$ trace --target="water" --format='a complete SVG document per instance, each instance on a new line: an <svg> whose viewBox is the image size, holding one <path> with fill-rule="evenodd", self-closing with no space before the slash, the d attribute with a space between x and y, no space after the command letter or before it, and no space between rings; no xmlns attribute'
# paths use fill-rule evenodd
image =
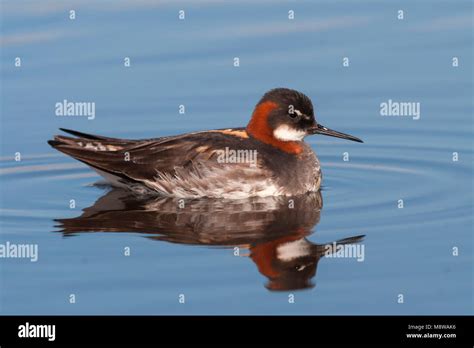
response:
<svg viewBox="0 0 474 348"><path fill-rule="evenodd" d="M0 202L2 243L33 243L39 246L38 262L11 258L1 259L0 311L7 314L473 314L472 50L472 4L468 1L409 1L396 3L334 1L308 2L208 2L202 3L104 2L2 1ZM324 177L322 194L295 201L297 210L289 210L287 203L274 198L234 202L201 200L188 205L188 210L178 211L174 200L138 199L96 183L101 179L87 167L51 149L45 142L62 127L111 136L134 138L163 136L197 130L246 125L254 104L267 89L283 85L303 91L313 99L318 120L326 126L363 138L364 145L321 136L307 139L321 159ZM421 119L380 116L380 103L390 100L421 102ZM96 102L96 118L54 116L54 104L63 100ZM322 253L325 244L335 241L364 247L364 258L329 258ZM306 256L284 262L275 258L279 246L289 243ZM186 9L186 21L177 20L178 10ZM289 8L295 10L295 21L287 20ZM405 20L396 19L398 8L405 11ZM69 20L68 10L76 9L77 19ZM130 68L123 67L124 56L132 59ZM21 57L22 68L14 68L15 57ZM177 113L180 103L187 107L184 116ZM350 67L342 67L342 57L349 57ZM240 68L233 67L233 57L240 57ZM452 67L452 57L459 57L459 67ZM178 303L180 293L185 295L185 304ZM13 160L16 152L21 153L21 161ZM459 161L453 161L453 152L458 153ZM77 303L68 302L72 293ZM396 301L402 293L404 304ZM346 151L350 161L342 160Z"/></svg>

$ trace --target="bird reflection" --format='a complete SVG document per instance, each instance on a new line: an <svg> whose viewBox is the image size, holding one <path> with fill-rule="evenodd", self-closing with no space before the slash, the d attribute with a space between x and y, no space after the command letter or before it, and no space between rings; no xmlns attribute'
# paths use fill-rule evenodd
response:
<svg viewBox="0 0 474 348"><path fill-rule="evenodd" d="M99 199L90 207L84 209L82 216L66 219L57 219L57 226L64 235L69 236L87 232L134 232L146 234L150 239L182 244L234 248L240 255L245 254L255 263L260 273L269 279L265 288L274 291L283 291L305 289L313 287L312 279L316 274L318 262L326 253L326 244L337 245L359 243L364 236L355 236L323 244L312 243L307 238L319 221L322 204L321 192L312 193L294 197L256 197L239 200L161 198L139 197L129 191L118 189L112 189Z"/></svg>

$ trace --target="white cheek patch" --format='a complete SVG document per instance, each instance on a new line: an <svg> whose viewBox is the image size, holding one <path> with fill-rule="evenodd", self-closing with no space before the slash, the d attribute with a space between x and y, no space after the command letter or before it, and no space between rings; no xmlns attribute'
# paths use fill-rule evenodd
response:
<svg viewBox="0 0 474 348"><path fill-rule="evenodd" d="M310 244L304 239L301 239L293 242L286 243L277 247L277 258L284 261L290 261L300 257L309 255L311 252Z"/></svg>
<svg viewBox="0 0 474 348"><path fill-rule="evenodd" d="M306 132L299 130L297 130L286 125L281 125L275 129L273 133L274 137L280 140L285 141L301 141L306 136Z"/></svg>

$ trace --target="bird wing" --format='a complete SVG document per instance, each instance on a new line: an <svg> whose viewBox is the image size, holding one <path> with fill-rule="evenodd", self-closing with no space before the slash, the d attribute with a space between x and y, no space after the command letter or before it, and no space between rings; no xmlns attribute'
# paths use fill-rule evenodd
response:
<svg viewBox="0 0 474 348"><path fill-rule="evenodd" d="M254 190L266 190L270 184L255 155L255 163L239 162L231 163L219 160L225 149L255 151L251 147L247 134L243 128L230 129L199 132L169 137L137 141L117 139L94 136L94 138L86 137L81 133L73 131L79 138L57 136L49 143L56 149L95 168L133 182L139 182L156 191L177 196L200 195L208 195L209 191L219 192L219 190L237 191L251 179L262 184L256 186Z"/></svg>

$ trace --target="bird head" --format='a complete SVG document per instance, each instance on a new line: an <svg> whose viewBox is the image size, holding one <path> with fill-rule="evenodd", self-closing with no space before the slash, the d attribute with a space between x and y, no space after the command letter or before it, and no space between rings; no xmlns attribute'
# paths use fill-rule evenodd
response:
<svg viewBox="0 0 474 348"><path fill-rule="evenodd" d="M359 138L343 133L332 130L317 123L315 118L313 105L310 99L302 93L295 90L284 88L279 88L271 90L264 95L257 104L247 127L247 131L251 136L268 144L276 146L284 150L290 150L296 146L295 142L302 141L307 135L320 134L341 138L358 142L363 142ZM285 142L293 143L293 146L288 146Z"/></svg>

